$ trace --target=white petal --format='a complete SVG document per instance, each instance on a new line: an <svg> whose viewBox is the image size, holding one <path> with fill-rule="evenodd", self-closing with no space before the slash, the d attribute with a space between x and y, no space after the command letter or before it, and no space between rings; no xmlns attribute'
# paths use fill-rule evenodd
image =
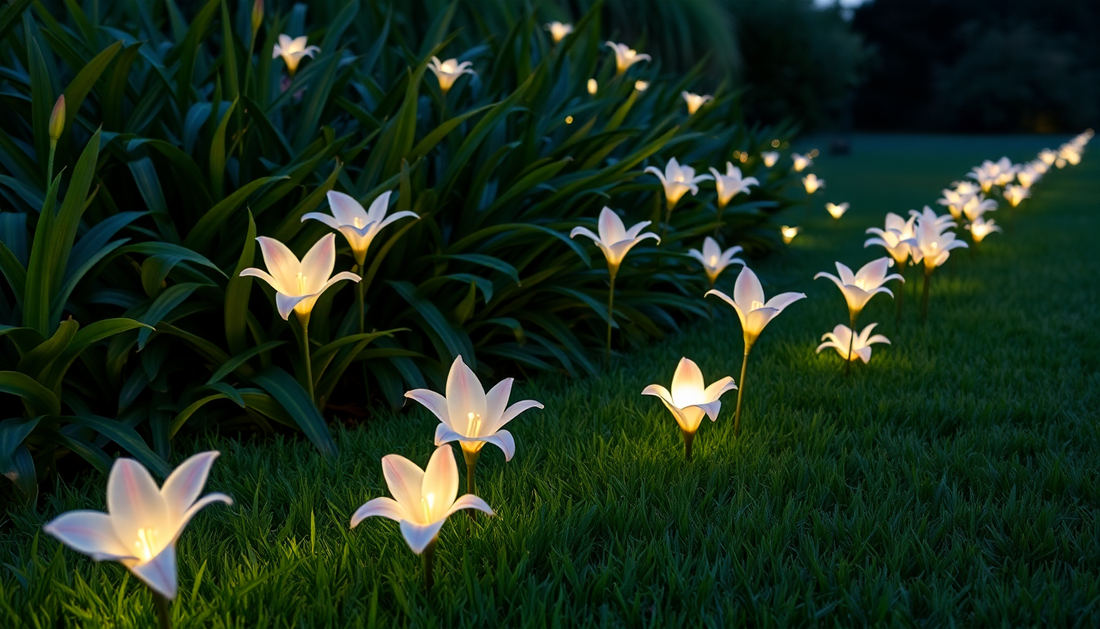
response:
<svg viewBox="0 0 1100 629"><path fill-rule="evenodd" d="M386 216L393 191L386 191L374 200L366 214L366 222L381 222Z"/></svg>
<svg viewBox="0 0 1100 629"><path fill-rule="evenodd" d="M328 234L323 237L306 253L301 262L301 272L305 289L302 293L320 293L327 282L331 277L335 262L335 234Z"/></svg>
<svg viewBox="0 0 1100 629"><path fill-rule="evenodd" d="M644 389L641 394L644 395L658 397L667 404L671 404L674 405L673 399L670 392L664 387L658 384L651 384Z"/></svg>
<svg viewBox="0 0 1100 629"><path fill-rule="evenodd" d="M713 383L707 387L704 392L705 399L710 400L718 400L720 396L729 391L738 389L732 377L727 376Z"/></svg>
<svg viewBox="0 0 1100 629"><path fill-rule="evenodd" d="M483 422L487 420L487 402L485 393L480 382L474 373L463 361L461 355L455 359L450 369L446 385L446 397L448 405L448 415L451 421L451 428L462 434L467 434L469 419L480 417Z"/></svg>
<svg viewBox="0 0 1100 629"><path fill-rule="evenodd" d="M241 277L251 276L261 279L270 285L274 289L277 291L281 291L281 286L275 278L266 272L260 269L251 267L242 270L240 274Z"/></svg>
<svg viewBox="0 0 1100 629"><path fill-rule="evenodd" d="M627 233L622 219L613 211L609 207L604 207L601 211L598 221L598 226L599 240L609 246L627 239Z"/></svg>
<svg viewBox="0 0 1100 629"><path fill-rule="evenodd" d="M119 541L109 515L101 512L80 510L64 513L44 526L43 530L74 550L90 556L97 561L136 558L128 548Z"/></svg>
<svg viewBox="0 0 1100 629"><path fill-rule="evenodd" d="M741 309L747 312L753 309L752 303L757 302L762 304L766 301L760 281L754 272L746 266L744 266L738 276L735 284L733 300Z"/></svg>
<svg viewBox="0 0 1100 629"><path fill-rule="evenodd" d="M394 454L383 456L382 461L383 474L391 494L398 503L407 511L411 511L422 508L420 504L421 492L424 476L424 471L404 457Z"/></svg>
<svg viewBox="0 0 1100 629"><path fill-rule="evenodd" d="M794 292L787 292L775 296L765 303L765 307L775 309L779 312L781 312L792 303L807 297L806 294Z"/></svg>
<svg viewBox="0 0 1100 629"><path fill-rule="evenodd" d="M431 511L429 520L433 521L444 517L443 513L454 501L457 495L459 483L458 470L453 449L450 445L442 445L434 451L425 469L423 483L421 490L421 497L435 496L431 503Z"/></svg>
<svg viewBox="0 0 1100 629"><path fill-rule="evenodd" d="M705 387L703 376L698 365L684 356L679 362L673 376L671 391L674 403L680 407L684 407L698 400L702 397Z"/></svg>
<svg viewBox="0 0 1100 629"><path fill-rule="evenodd" d="M168 517L174 521L179 520L183 515L199 497L207 480L212 465L220 453L216 451L200 452L181 463L169 476L160 491L161 496L167 509Z"/></svg>
<svg viewBox="0 0 1100 629"><path fill-rule="evenodd" d="M435 415L444 425L450 425L449 416L447 410L447 400L439 393L426 389L414 389L405 393L405 397L420 403Z"/></svg>
<svg viewBox="0 0 1100 629"><path fill-rule="evenodd" d="M151 560L142 564L130 567L131 572L149 587L161 595L170 600L175 598L178 589L177 578L176 552L174 544L170 544Z"/></svg>
<svg viewBox="0 0 1100 629"><path fill-rule="evenodd" d="M378 516L384 517L396 521L400 521L408 517L403 507L396 501L388 497L379 497L371 500L364 504L355 511L351 518L350 524L350 528L355 528L365 519L369 517Z"/></svg>
<svg viewBox="0 0 1100 629"><path fill-rule="evenodd" d="M283 243L271 238L261 236L257 238L267 270L276 281L278 285L277 289L281 292L292 292L297 285L298 274L301 270L299 260Z"/></svg>
<svg viewBox="0 0 1100 629"><path fill-rule="evenodd" d="M506 461L510 461L515 453L515 442L513 437L509 431L505 430L498 430L495 434L487 436L481 438L482 441L495 445L503 451Z"/></svg>
<svg viewBox="0 0 1100 629"><path fill-rule="evenodd" d="M544 408L543 404L534 400L522 400L508 407L504 412L496 423L492 427L491 432L495 432L499 430L524 411L534 408L540 409Z"/></svg>
<svg viewBox="0 0 1100 629"><path fill-rule="evenodd" d="M125 457L116 460L109 474L107 485L107 505L116 537L122 544L130 544L139 540L138 529L147 528L168 531L174 524L168 517L167 510L157 485L147 470L137 461Z"/></svg>
<svg viewBox="0 0 1100 629"><path fill-rule="evenodd" d="M471 494L465 494L458 498L447 513L448 516L460 510L467 509L474 509L479 510L491 516L495 514L489 505L481 498Z"/></svg>
<svg viewBox="0 0 1100 629"><path fill-rule="evenodd" d="M230 497L222 493L215 492L204 496L189 507L175 523L175 532L171 539L170 545L174 545L177 540L192 518L201 510L207 506L216 502L221 502L228 505L232 505L233 501Z"/></svg>
<svg viewBox="0 0 1100 629"><path fill-rule="evenodd" d="M506 410L513 383L513 378L506 378L490 389L486 394L486 415L483 420L487 428L486 434L490 434L494 431L492 427L496 425Z"/></svg>
<svg viewBox="0 0 1100 629"><path fill-rule="evenodd" d="M445 518L441 520L425 525L412 522L408 520L402 520L400 523L400 529L411 550L416 554L421 554L428 545L435 540L438 535L440 529L445 522Z"/></svg>

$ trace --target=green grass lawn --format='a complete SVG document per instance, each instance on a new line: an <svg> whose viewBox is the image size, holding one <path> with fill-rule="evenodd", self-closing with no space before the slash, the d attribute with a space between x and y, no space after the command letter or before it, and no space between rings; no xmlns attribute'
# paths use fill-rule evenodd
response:
<svg viewBox="0 0 1100 629"><path fill-rule="evenodd" d="M813 354L822 334L848 318L843 299L833 283L811 278L840 260L855 268L883 253L862 247L864 228L881 225L884 215L934 203L941 190L984 158L1024 159L1065 139L898 137L855 137L851 157L821 157L814 169L828 184L806 218L798 208L783 220L805 227L788 252L752 264L769 294L793 289L809 294L771 322L751 354L741 437L732 434L733 391L717 422L700 428L693 463L684 464L680 431L659 401L639 394L650 383L668 384L681 355L698 361L708 382L739 372L743 340L733 312L715 299L716 323L700 322L661 344L627 355L601 377L576 381L546 377L519 385L512 399L535 398L547 407L525 413L510 425L519 447L511 463L490 447L479 464L479 492L500 514L494 518L455 516L443 529L436 554L436 589L423 592L419 564L392 522L376 517L349 531L349 515L367 499L386 494L379 458L394 452L426 464L436 419L419 405L337 434L340 457L326 461L305 440L250 443L211 437L192 447L223 451L206 490L230 493L234 507L211 506L197 516L179 542L180 592L172 611L178 627L525 626L781 626L789 624L1092 625L1100 624L1100 548L1097 410L1100 406L1100 285L1095 240L1100 234L1100 158L1087 154L1081 166L1051 172L1009 226L1006 208L993 214L1007 233L990 235L976 256L958 250L933 279L929 322L921 327L911 291L903 323L894 322L894 302L879 295L863 313L861 326L874 321L893 344L875 346L873 360L844 378L836 352ZM47 491L35 512L7 513L0 524L0 627L146 627L154 624L151 596L121 565L93 563L40 532L42 524L66 509L104 509L105 477L91 473ZM820 206L826 201L850 201L853 209L836 225ZM736 267L719 284L731 292Z"/></svg>

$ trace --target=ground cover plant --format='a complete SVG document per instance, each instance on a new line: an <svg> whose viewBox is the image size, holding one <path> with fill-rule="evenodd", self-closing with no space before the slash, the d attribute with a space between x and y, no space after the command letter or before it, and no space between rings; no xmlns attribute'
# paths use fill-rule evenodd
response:
<svg viewBox="0 0 1100 629"><path fill-rule="evenodd" d="M596 6L576 18L572 33L557 43L534 8L512 2L314 2L92 3L19 1L0 12L0 56L4 77L0 131L0 272L0 382L10 405L2 419L4 490L16 500L33 504L39 482L61 467L107 469L118 451L138 459L163 479L176 435L212 428L267 434L299 430L327 457L337 453L327 420L357 423L381 405L401 406L405 390L440 384L458 354L482 374L556 372L576 376L596 374L609 324L616 352L648 343L707 313L694 294L707 283L684 261L706 233L760 254L780 243L771 215L789 206L787 162L768 170L758 157L762 149L785 145L788 130L745 126L735 92L722 83L706 85L699 72L663 73L659 58L619 72ZM387 197L399 221L379 231L366 251L353 251L339 234L335 270L359 276L329 289L312 304L308 330L279 314L275 290L241 271L262 266L255 239L271 237L300 257L333 228L308 216L332 211L327 200L335 190L366 206ZM712 187L679 203L660 246L639 246L619 271L613 313L605 305L607 270L568 232L579 223L593 227L602 206L612 206L633 222L666 218L661 182L644 171L677 159L704 172L734 159L760 182L718 215ZM714 97L696 111L688 111L684 91L706 92ZM474 72L449 83L443 66L468 64Z"/></svg>
<svg viewBox="0 0 1100 629"><path fill-rule="evenodd" d="M851 157L818 160L832 200L852 203L842 220L831 219L820 203L808 208L789 252L752 262L771 292L800 289L810 297L791 306L758 342L740 438L734 438L729 413L701 428L692 463L685 463L677 427L659 401L639 394L650 382L663 382L681 355L697 361L708 379L735 372L741 361L740 326L729 313L634 353L597 376L576 381L548 373L518 387L516 397L537 399L546 406L510 424L519 448L512 462L489 450L479 464L478 489L499 515L444 526L438 553L436 589L423 593L417 560L403 547L394 525L376 521L348 530L348 515L367 499L386 493L377 460L390 452L426 462L438 420L422 408L335 433L340 455L325 459L305 440L238 441L209 435L188 444L192 451L219 448L223 453L207 487L234 497L234 507L202 513L179 543L181 593L171 609L178 626L556 625L904 624L1094 625L1100 564L1095 461L1100 338L1091 319L1100 290L1093 268L1091 235L1096 233L1097 162L1052 173L1011 219L998 209L1007 231L987 240L974 255L957 251L932 286L930 320L922 326L913 307L895 324L894 303L872 302L861 316L893 340L845 377L835 353L814 354L820 335L848 316L833 284L811 279L838 258L856 266L880 253L862 248L865 227L880 225L883 213L921 207L980 160L1004 153L1018 161L1032 157L1048 138L856 138ZM41 524L65 509L102 507L102 475L90 474L71 484L58 481L37 512L10 512L0 542L7 570L0 577L0 602L5 625L149 626L154 620L148 593L120 567L78 557L41 533Z"/></svg>

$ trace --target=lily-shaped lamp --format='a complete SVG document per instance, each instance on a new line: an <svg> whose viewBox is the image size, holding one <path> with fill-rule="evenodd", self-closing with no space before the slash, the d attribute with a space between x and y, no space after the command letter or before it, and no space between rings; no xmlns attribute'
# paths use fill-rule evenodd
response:
<svg viewBox="0 0 1100 629"><path fill-rule="evenodd" d="M616 68L617 74L623 74L633 65L642 61L651 61L651 57L646 54L640 54L635 50L625 44L608 41L605 44L614 51L616 62Z"/></svg>
<svg viewBox="0 0 1100 629"><path fill-rule="evenodd" d="M739 246L734 246L723 251L718 243L714 238L707 236L704 241L702 250L692 249L687 253L699 261L703 266L709 281L710 288L714 288L717 278L726 267L733 263L746 265L742 259L734 257L744 249Z"/></svg>
<svg viewBox="0 0 1100 629"><path fill-rule="evenodd" d="M948 216L938 217L927 205L922 212L911 211L917 218L912 250L914 262L924 262L924 276L922 300L922 322L926 320L931 276L934 270L946 262L950 255L950 251L957 248L967 248L968 244L956 238L956 234L950 230L957 226Z"/></svg>
<svg viewBox="0 0 1100 629"><path fill-rule="evenodd" d="M556 43L560 43L566 36L573 32L573 24L567 24L557 21L553 21L545 25L545 29L550 32L552 40Z"/></svg>
<svg viewBox="0 0 1100 629"><path fill-rule="evenodd" d="M392 497L376 497L357 509L350 520L350 528L355 528L367 517L380 516L399 522L401 532L412 551L423 557L425 585L430 590L433 584L433 556L440 529L450 515L464 509L477 509L491 516L495 513L484 500L472 494L457 496L459 480L457 466L452 448L444 445L434 451L425 470L400 455L392 454L382 457L383 474Z"/></svg>
<svg viewBox="0 0 1100 629"><path fill-rule="evenodd" d="M816 174L811 173L803 178L802 182L808 195L812 195L818 190L825 187L825 181L817 177Z"/></svg>
<svg viewBox="0 0 1100 629"><path fill-rule="evenodd" d="M761 153L761 157L766 168L770 168L774 166L778 161L781 154L777 151L766 151Z"/></svg>
<svg viewBox="0 0 1100 629"><path fill-rule="evenodd" d="M313 383L308 335L309 323L311 312L321 294L339 281L347 280L359 282L361 278L356 274L345 271L332 275L335 263L335 234L329 234L319 239L300 261L289 248L275 239L261 236L257 238L265 263L270 273L257 268L245 268L239 275L256 277L268 283L276 292L276 304L281 317L287 321L291 312L295 313L302 328L302 350L305 367L305 384L311 400L313 399Z"/></svg>
<svg viewBox="0 0 1100 629"><path fill-rule="evenodd" d="M905 278L898 274L886 275L893 262L888 256L871 261L864 266L854 275L850 268L839 262L835 262L839 277L823 271L815 275L814 280L823 277L834 282L841 291L847 303L850 319L850 329L856 329L856 323L862 310L874 295L884 293L893 297L893 293L883 285L888 281L895 279L903 283ZM845 372L848 372L850 361L845 366Z"/></svg>
<svg viewBox="0 0 1100 629"><path fill-rule="evenodd" d="M575 227L570 234L570 238L582 235L592 239L604 254L607 261L610 279L608 307L608 319L606 357L610 363L611 333L612 335L614 293L615 281L619 267L629 250L645 239L652 238L660 242L661 238L651 232L641 233L644 229L650 225L650 221L645 221L635 224L628 231L620 217L607 206L601 210L598 223L598 235L583 226Z"/></svg>
<svg viewBox="0 0 1100 629"><path fill-rule="evenodd" d="M942 189L943 197L936 202L939 204L947 207L952 217L957 220L961 218L963 214L963 207L969 200L977 194L977 190L970 190L969 184L965 189L961 185L956 189Z"/></svg>
<svg viewBox="0 0 1100 629"><path fill-rule="evenodd" d="M213 493L200 497L211 467L219 452L196 453L173 471L160 489L146 469L139 462L126 458L115 459L107 480L107 513L85 510L66 512L45 525L43 530L71 548L89 556L96 561L118 561L151 589L161 627L170 627L168 600L175 598L178 588L177 575L176 542L193 516L206 506L215 502L232 505L232 499L225 494Z"/></svg>
<svg viewBox="0 0 1100 629"><path fill-rule="evenodd" d="M342 234L347 240L352 250L356 265L356 270L361 279L364 275L366 253L373 240L383 228L402 218L420 218L416 213L409 211L398 212L387 217L388 207L392 192L387 191L374 200L368 211L351 196L337 191L328 191L327 198L333 215L316 212L307 213L301 218L303 222L310 219L319 221ZM357 294L359 310L359 332L364 333L364 298L361 283Z"/></svg>
<svg viewBox="0 0 1100 629"><path fill-rule="evenodd" d="M472 62L466 61L459 63L457 59L452 58L441 62L438 58L433 56L429 63L428 67L437 77L442 94L446 95L459 77L465 74L476 75L475 71L471 69Z"/></svg>
<svg viewBox="0 0 1100 629"><path fill-rule="evenodd" d="M533 400L524 400L508 406L513 381L511 377L501 381L486 393L476 375L464 362L460 354L452 363L446 385L446 397L428 389L417 389L406 392L405 396L420 403L433 413L440 421L435 434L435 445L439 446L456 441L460 443L467 466L467 492L472 494L476 491L475 468L483 446L487 443L493 444L502 450L507 462L515 453L515 442L510 432L502 429L505 425L525 410L533 408L543 409L543 404Z"/></svg>
<svg viewBox="0 0 1100 629"><path fill-rule="evenodd" d="M982 216L969 224L965 228L970 231L971 237L976 247L985 237L994 232L1002 232L1001 227L996 225L993 219L986 221Z"/></svg>
<svg viewBox="0 0 1100 629"><path fill-rule="evenodd" d="M914 244L916 216L912 216L907 220L892 212L887 214L885 222L885 230L873 227L866 230L866 233L877 235L866 240L864 244L865 248L873 245L882 246L897 265L903 279ZM903 303L905 292L902 288L896 295L897 307L896 321L901 322Z"/></svg>
<svg viewBox="0 0 1100 629"><path fill-rule="evenodd" d="M734 196L741 193L749 193L752 186L759 186L759 181L754 177L743 177L741 169L728 161L725 176L713 167L709 168L715 182L718 195L718 206L719 212L726 207Z"/></svg>
<svg viewBox="0 0 1100 629"><path fill-rule="evenodd" d="M711 101L714 98L710 95L700 95L682 90L682 96L686 103L689 115L693 115L707 102Z"/></svg>
<svg viewBox="0 0 1100 629"><path fill-rule="evenodd" d="M992 199L987 199L982 193L968 198L962 207L962 213L969 221L973 221L982 216L989 211L993 211L997 209L997 205L996 201Z"/></svg>
<svg viewBox="0 0 1100 629"><path fill-rule="evenodd" d="M798 234L801 229L797 226L787 226L783 225L780 229L782 239L785 244L790 244Z"/></svg>
<svg viewBox="0 0 1100 629"><path fill-rule="evenodd" d="M741 404L744 391L747 361L752 347L767 324L793 302L805 298L805 294L792 292L782 293L766 301L762 286L756 274L744 265L735 283L733 299L719 290L711 289L704 296L715 295L731 306L738 315L743 330L744 352L738 391L738 397L734 425L735 435L739 433L739 421L741 413Z"/></svg>
<svg viewBox="0 0 1100 629"><path fill-rule="evenodd" d="M704 181L712 179L711 175L702 175L696 176L694 168L687 166L681 166L675 158L671 158L667 163L663 173L659 168L652 166L646 168L644 172L654 174L660 181L666 197L666 219L662 234L662 238L667 231L672 211L682 197L690 191L693 196L698 193L698 183Z"/></svg>
<svg viewBox="0 0 1100 629"><path fill-rule="evenodd" d="M1029 198L1031 194L1030 190L1026 187L1022 185L1016 185L1008 184L1004 190L1004 197L1012 207L1016 207L1025 199Z"/></svg>
<svg viewBox="0 0 1100 629"><path fill-rule="evenodd" d="M796 153L792 153L791 157L793 164L793 169L797 172L801 172L813 164L812 158L808 156Z"/></svg>
<svg viewBox="0 0 1100 629"><path fill-rule="evenodd" d="M825 204L826 211L835 219L839 220L848 210L850 205L847 201L839 204L834 204L830 202Z"/></svg>
<svg viewBox="0 0 1100 629"><path fill-rule="evenodd" d="M322 50L316 46L307 46L308 36L303 36L292 38L285 34L279 34L278 43L273 46L272 59L282 57L291 76L295 74L301 60L305 57L312 57Z"/></svg>
<svg viewBox="0 0 1100 629"><path fill-rule="evenodd" d="M833 347L846 363L850 363L857 357L862 360L865 364L869 362L872 352L871 345L877 343L891 344L888 338L880 334L870 335L878 323L872 323L854 336L850 328L842 324L835 326L832 332L828 332L822 336L823 343L817 347L816 353L820 353L824 349Z"/></svg>
<svg viewBox="0 0 1100 629"><path fill-rule="evenodd" d="M682 358L674 373L671 392L660 384L651 384L642 391L642 395L658 397L673 415L683 434L686 460L690 462L692 458L692 449L694 438L704 416L709 417L713 423L717 418L721 407L720 397L726 392L738 388L731 377L723 377L706 387L701 371L696 363L687 358Z"/></svg>
<svg viewBox="0 0 1100 629"><path fill-rule="evenodd" d="M1038 158L1048 167L1053 165L1058 156L1056 152L1050 149L1044 149L1038 154Z"/></svg>

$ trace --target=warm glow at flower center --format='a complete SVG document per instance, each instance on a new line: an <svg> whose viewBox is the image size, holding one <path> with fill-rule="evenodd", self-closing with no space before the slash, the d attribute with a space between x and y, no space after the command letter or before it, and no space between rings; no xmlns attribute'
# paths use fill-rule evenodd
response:
<svg viewBox="0 0 1100 629"><path fill-rule="evenodd" d="M429 523L433 520L431 515L434 502L434 493L429 493L421 500L424 513L425 523Z"/></svg>
<svg viewBox="0 0 1100 629"><path fill-rule="evenodd" d="M865 280L861 279L857 279L854 285L858 288L862 290L866 290L866 284Z"/></svg>
<svg viewBox="0 0 1100 629"><path fill-rule="evenodd" d="M479 436L479 431L482 423L480 415L472 412L471 411L468 415L467 437L474 437Z"/></svg>
<svg viewBox="0 0 1100 629"><path fill-rule="evenodd" d="M450 61L446 61L441 64L441 68L443 72L448 73L452 73L455 71L455 67Z"/></svg>
<svg viewBox="0 0 1100 629"><path fill-rule="evenodd" d="M155 555L154 551L156 548L156 529L141 528L137 530L138 540L134 544L138 551L140 558L145 562L152 560Z"/></svg>
<svg viewBox="0 0 1100 629"><path fill-rule="evenodd" d="M360 229L363 227L362 220L360 217L355 217L354 222L354 226L356 229Z"/></svg>
<svg viewBox="0 0 1100 629"><path fill-rule="evenodd" d="M298 291L300 295L305 294L306 290L305 288L306 284L306 278L300 271L297 275Z"/></svg>
<svg viewBox="0 0 1100 629"><path fill-rule="evenodd" d="M764 307L764 303L756 300L753 300L750 305L750 310L756 310Z"/></svg>
<svg viewBox="0 0 1100 629"><path fill-rule="evenodd" d="M713 254L710 258L710 262L709 263L711 267L716 267L718 264L718 256L714 255Z"/></svg>

